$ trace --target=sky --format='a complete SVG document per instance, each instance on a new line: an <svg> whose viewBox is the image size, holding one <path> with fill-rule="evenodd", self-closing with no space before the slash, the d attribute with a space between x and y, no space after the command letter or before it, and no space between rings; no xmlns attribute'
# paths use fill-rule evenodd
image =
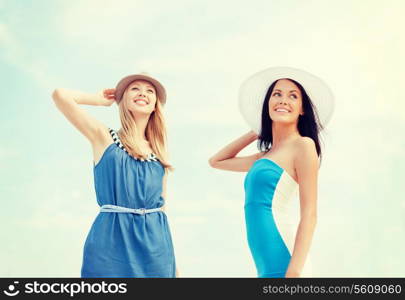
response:
<svg viewBox="0 0 405 300"><path fill-rule="evenodd" d="M303 69L320 77L331 86L336 102L334 114L327 128L322 132L323 160L319 175L318 196L318 221L311 249L314 277L403 277L405 268L405 198L401 187L405 181L405 103L401 88L405 72L405 40L401 29L405 27L403 1L271 1L120 1L116 0L28 1L0 0L0 67L2 102L0 124L3 135L0 144L0 197L2 201L0 239L0 277L79 277L84 241L98 211L94 188L91 147L87 141L57 110L51 98L53 90L60 87L94 93L105 88L113 88L124 75L146 71L163 81L168 93L165 115L167 123L170 160L176 170L168 178L167 211L180 277L256 277L256 271L247 245L243 209L244 199L243 182L245 174L211 169L207 160L225 145L250 130L238 110L238 88L245 79L256 72L272 66L287 66ZM107 126L118 129L120 125L117 107L83 107ZM253 153L258 150L252 145L243 150L241 154Z"/></svg>

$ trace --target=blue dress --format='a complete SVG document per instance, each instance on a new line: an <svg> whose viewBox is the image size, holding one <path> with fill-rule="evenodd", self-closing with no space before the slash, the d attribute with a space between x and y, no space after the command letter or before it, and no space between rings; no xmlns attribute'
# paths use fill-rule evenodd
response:
<svg viewBox="0 0 405 300"><path fill-rule="evenodd" d="M267 158L263 158L256 161L252 166L245 178L244 184L245 192L245 216L246 230L249 247L256 266L258 277L284 277L288 267L294 247L296 233L299 221L299 202L297 198L298 184L286 171L273 161ZM309 275L309 262L301 275L305 277Z"/></svg>
<svg viewBox="0 0 405 300"><path fill-rule="evenodd" d="M131 213L99 212L89 232L84 245L81 277L175 277L175 262L174 251L167 216L163 211L140 215ZM107 147L99 162L94 167L94 179L97 201L99 205L113 205L131 208L143 208L150 209L164 206L164 199L161 195L164 172L164 168L155 156L150 156L148 160L139 160L129 155L120 141L116 132L110 129L114 142Z"/></svg>

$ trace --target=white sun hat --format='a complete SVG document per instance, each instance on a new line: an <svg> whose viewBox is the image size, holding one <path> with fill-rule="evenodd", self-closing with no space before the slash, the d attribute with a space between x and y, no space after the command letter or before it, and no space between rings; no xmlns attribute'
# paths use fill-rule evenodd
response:
<svg viewBox="0 0 405 300"><path fill-rule="evenodd" d="M264 99L270 86L274 81L285 78L289 78L294 80L302 85L316 109L322 126L325 127L330 120L334 110L334 98L332 92L326 83L322 80L314 75L302 70L288 67L272 67L256 73L243 82L239 90L239 107L241 114L252 130L259 134L261 130L261 118Z"/></svg>

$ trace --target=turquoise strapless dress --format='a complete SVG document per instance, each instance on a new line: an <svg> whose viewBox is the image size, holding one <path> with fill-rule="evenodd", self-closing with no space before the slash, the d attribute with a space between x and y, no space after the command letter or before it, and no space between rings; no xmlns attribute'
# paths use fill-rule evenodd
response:
<svg viewBox="0 0 405 300"><path fill-rule="evenodd" d="M263 158L256 161L252 166L245 178L244 184L245 192L245 217L247 237L249 246L257 271L258 277L284 277L290 261L294 246L296 233L299 221L299 215L298 184L286 171L273 161L267 158ZM308 266L301 275L306 276L310 275Z"/></svg>

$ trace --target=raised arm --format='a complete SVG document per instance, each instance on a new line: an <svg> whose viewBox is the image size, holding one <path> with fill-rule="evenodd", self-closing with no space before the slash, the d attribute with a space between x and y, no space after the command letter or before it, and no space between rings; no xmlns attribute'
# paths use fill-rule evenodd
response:
<svg viewBox="0 0 405 300"><path fill-rule="evenodd" d="M108 132L106 126L90 115L79 106L82 104L100 106L110 106L115 100L115 89L107 89L95 94L86 93L78 91L59 88L54 90L52 97L57 107L72 124L94 145L98 140L102 139L106 132Z"/></svg>
<svg viewBox="0 0 405 300"><path fill-rule="evenodd" d="M209 159L209 163L211 167L224 170L240 172L247 172L255 161L263 155L261 152L253 154L253 155L237 157L236 156L241 150L253 142L258 138L257 134L250 130L249 132L230 143Z"/></svg>

